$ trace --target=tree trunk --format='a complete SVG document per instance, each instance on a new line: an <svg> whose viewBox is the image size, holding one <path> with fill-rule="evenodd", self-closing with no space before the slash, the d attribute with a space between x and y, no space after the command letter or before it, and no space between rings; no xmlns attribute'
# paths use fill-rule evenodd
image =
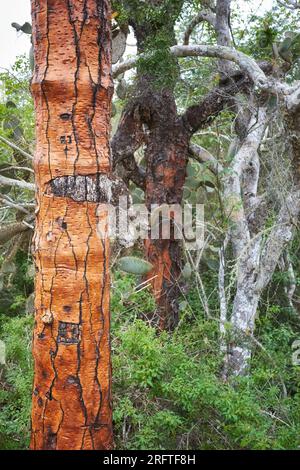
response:
<svg viewBox="0 0 300 470"><path fill-rule="evenodd" d="M147 163L145 197L146 205L150 211L151 206L167 204L170 208L174 205L180 206L182 202L183 190L186 174L186 168L188 160L189 136L177 115L176 105L172 93L162 92L149 95L146 101L149 105L151 120L149 124L149 139L145 155ZM181 273L181 242L174 237L174 228L172 220L172 215L170 212L170 239L164 239L161 233L158 239L154 239L150 236L145 242L146 257L153 264L154 268L148 275L152 285L157 304L158 318L158 325L160 329L173 330L178 324L178 299L180 292L178 281ZM155 109L152 103L156 103Z"/></svg>
<svg viewBox="0 0 300 470"><path fill-rule="evenodd" d="M125 181L130 179L145 190L145 202L147 207L150 211L152 205L181 205L188 158L189 140L190 136L181 118L178 117L173 92L169 90L159 90L152 85L152 76L140 77L135 97L128 104L124 112L117 132L112 143L115 167L122 163L121 173ZM179 288L178 281L181 271L181 249L180 240L176 239L171 228L170 239L153 239L149 231L149 237L145 242L145 253L148 260L153 264L154 268L147 276L152 286L157 303L157 324L160 329L173 330L178 321L178 302ZM134 153L144 142L145 152L146 169L144 176L134 160Z"/></svg>
<svg viewBox="0 0 300 470"><path fill-rule="evenodd" d="M34 164L37 190L36 226L33 249L36 265L35 306L35 322L33 342L34 367L35 371L33 395L31 448L56 450L109 449L113 446L112 427L109 294L109 244L107 238L101 239L97 234L97 224L101 218L97 213L97 202L108 202L111 185L109 139L111 99L112 95L110 35L110 0L32 0L32 12L35 64L32 88L35 103L37 144Z"/></svg>
<svg viewBox="0 0 300 470"><path fill-rule="evenodd" d="M249 247L245 249L245 253L241 254L237 269L238 275L236 290L233 303L230 321L232 328L232 336L225 359L223 374L226 378L231 375L236 376L244 375L248 370L252 352L252 346L251 339L254 334L257 309L261 294L261 290L257 289L256 282L257 274L259 267L259 258L261 246L261 237L256 240L251 240Z"/></svg>
<svg viewBox="0 0 300 470"><path fill-rule="evenodd" d="M115 165L121 161L123 165L130 173L129 178L145 190L145 203L150 211L152 204L158 205L167 204L181 204L188 157L189 135L178 115L173 91L175 80L165 84L159 83L159 79L164 78L165 71L162 62L155 67L144 68L138 67L137 72L137 84L133 99L128 103L112 145ZM178 322L178 302L179 290L178 281L181 270L181 252L180 241L175 239L171 231L171 237L167 240L160 239L153 240L149 232L149 237L145 242L145 256L155 267L147 277L152 286L157 304L157 324L160 329L173 330ZM183 2L180 0L172 3L164 0L149 0L147 7L158 19L154 21L141 13L136 3L129 0L123 4L129 10L129 24L133 27L137 42L138 54L144 53L147 46L158 38L162 38L166 43L165 47L173 45L175 41L174 26ZM134 160L134 153L143 143L145 147L146 170L143 181ZM177 75L179 71L175 60L171 72ZM167 16L163 16L163 11L169 12ZM157 13L161 7L161 17ZM159 41L157 48L161 47Z"/></svg>

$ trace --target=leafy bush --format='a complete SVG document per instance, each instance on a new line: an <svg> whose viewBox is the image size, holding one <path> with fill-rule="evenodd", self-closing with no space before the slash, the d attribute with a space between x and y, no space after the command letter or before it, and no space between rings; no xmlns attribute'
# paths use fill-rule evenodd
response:
<svg viewBox="0 0 300 470"><path fill-rule="evenodd" d="M29 420L31 401L32 375L32 361L30 348L33 324L33 320L32 316L23 316L25 317L6 318L6 322L2 322L1 339L5 342L6 350L6 363L1 372L0 406L1 410L0 415L0 448L5 449L25 448L28 446L29 430Z"/></svg>
<svg viewBox="0 0 300 470"><path fill-rule="evenodd" d="M279 323L284 311L281 307L262 312L257 331L260 346L256 346L250 375L225 384L220 380L220 370L222 359L219 352L218 323L204 318L194 288L187 296L187 312L183 311L180 327L172 336L166 333L158 334L145 319L145 315L155 308L152 295L145 289L137 293L135 277L115 272L113 281L112 314L112 328L114 419L116 446L121 449L297 449L300 445L300 412L299 369L291 365L291 344L296 336L288 321ZM30 346L32 316L5 318L2 322L1 338L7 343L7 364L2 371L1 409L0 414L0 448L26 448L28 444L32 373Z"/></svg>

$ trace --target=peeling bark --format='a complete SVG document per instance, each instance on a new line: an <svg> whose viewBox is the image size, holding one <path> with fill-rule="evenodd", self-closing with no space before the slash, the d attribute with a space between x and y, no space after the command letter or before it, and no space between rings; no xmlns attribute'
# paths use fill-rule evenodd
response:
<svg viewBox="0 0 300 470"><path fill-rule="evenodd" d="M174 97L171 90L158 90L153 87L149 78L145 78L140 80L136 96L129 103L123 114L118 130L113 139L112 146L115 166L121 165L125 168L122 176L126 182L129 178L145 190L145 198L146 206L151 210L151 205L174 204L181 204L188 159L188 153L190 134L185 125L184 121L178 116ZM181 249L179 241L174 239L171 232L171 240L152 240L150 236L145 243L145 251L147 259L153 264L154 269L147 277L151 282L158 308L159 328L172 330L178 323L178 300L179 290L178 281L181 271ZM135 162L133 153L143 144L145 144L145 154L146 168L145 175Z"/></svg>
<svg viewBox="0 0 300 470"><path fill-rule="evenodd" d="M109 295L109 244L107 239L100 239L97 234L97 203L102 198L109 199L108 188L102 180L110 181L110 161L109 138L112 89L110 37L110 2L106 0L32 0L32 13L35 65L32 88L35 105L37 145L34 162L36 181L36 227L33 246L36 269L35 322L33 342L34 367L35 371L33 392L31 449L69 450L90 449L111 449L113 444L112 431ZM82 197L76 197L66 182L74 183L80 195L83 181L88 189ZM99 182L94 193L88 183L93 185L94 179ZM93 193L98 197L87 197Z"/></svg>
<svg viewBox="0 0 300 470"><path fill-rule="evenodd" d="M181 204L188 160L189 135L178 117L173 96L168 93L163 93L155 97L156 109L151 114L153 119L149 122L150 136L145 154L147 163L145 199L146 205L149 210L152 205L172 204ZM148 277L151 281L157 303L160 329L172 330L178 324L178 297L180 293L178 282L181 271L181 246L179 241L174 238L174 227L169 240L154 240L150 238L145 242L146 258L153 264L154 270L149 273ZM149 105L151 99L149 95Z"/></svg>

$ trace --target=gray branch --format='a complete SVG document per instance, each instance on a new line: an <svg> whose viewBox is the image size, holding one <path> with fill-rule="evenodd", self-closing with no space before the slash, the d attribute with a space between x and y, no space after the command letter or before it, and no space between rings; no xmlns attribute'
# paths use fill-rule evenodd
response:
<svg viewBox="0 0 300 470"><path fill-rule="evenodd" d="M21 154L26 158L30 160L33 160L33 156L28 153L22 149L14 143L5 138L1 136L0 135L0 140L8 146L17 151Z"/></svg>
<svg viewBox="0 0 300 470"><path fill-rule="evenodd" d="M189 44L189 40L192 33L196 26L206 21L207 22L212 26L215 28L216 24L216 18L212 11L208 10L202 10L194 17L188 25L184 34L184 39L183 43L184 45L188 45Z"/></svg>
<svg viewBox="0 0 300 470"><path fill-rule="evenodd" d="M26 181L17 180L5 177L1 175L0 176L0 187L3 186L15 187L31 191L35 191L35 185L32 183L24 182Z"/></svg>

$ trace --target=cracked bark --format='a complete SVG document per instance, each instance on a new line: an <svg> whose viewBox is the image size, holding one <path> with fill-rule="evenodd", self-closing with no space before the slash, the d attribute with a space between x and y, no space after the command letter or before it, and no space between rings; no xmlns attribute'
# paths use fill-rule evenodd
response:
<svg viewBox="0 0 300 470"><path fill-rule="evenodd" d="M145 190L145 201L149 210L153 204L181 204L182 195L185 178L190 134L181 118L177 116L177 111L173 94L171 90L158 90L153 88L150 77L144 77L140 79L136 95L127 106L112 144L115 166L122 165L125 169L123 176L125 182L129 178ZM145 242L145 255L155 268L146 277L150 280L157 303L159 329L173 330L178 321L178 305L177 300L179 293L178 281L181 271L181 252L180 243L171 236L170 240L153 240L149 237ZM134 153L142 144L145 144L146 171L144 176L136 164L132 164Z"/></svg>
<svg viewBox="0 0 300 470"><path fill-rule="evenodd" d="M171 205L176 204L181 204L188 160L189 135L178 117L173 94L166 91L153 99L152 94L147 97L147 104L155 103L155 110L152 105L152 118L149 123L150 137L145 153L147 163L146 176L145 203L148 208L156 204L160 205L165 204ZM154 265L154 270L147 275L151 281L157 305L159 320L159 329L173 330L178 322L178 306L179 288L178 281L181 271L181 246L179 241L174 238L173 228L169 240L162 239L154 240L149 237L145 242L145 249L147 258Z"/></svg>
<svg viewBox="0 0 300 470"><path fill-rule="evenodd" d="M110 36L110 0L32 0L32 13L35 65L32 88L35 105L37 146L34 162L36 181L36 227L33 246L36 269L35 321L33 347L35 376L33 389L31 449L71 450L88 449L111 449L113 444L112 431L109 293L109 244L107 239L100 239L97 234L97 203L101 198L87 196L95 193L91 189L77 198L69 187L60 193L66 181L98 182L97 188L104 198L107 189L101 178L111 182L109 142L111 98L112 94Z"/></svg>

